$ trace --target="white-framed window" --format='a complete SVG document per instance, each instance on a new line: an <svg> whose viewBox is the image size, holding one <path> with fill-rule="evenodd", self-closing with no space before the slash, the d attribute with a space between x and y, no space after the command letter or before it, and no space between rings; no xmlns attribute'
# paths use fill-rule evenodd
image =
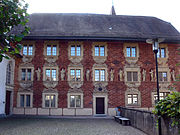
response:
<svg viewBox="0 0 180 135"><path fill-rule="evenodd" d="M70 80L73 81L81 81L81 69L70 69Z"/></svg>
<svg viewBox="0 0 180 135"><path fill-rule="evenodd" d="M158 72L159 81L161 82L165 82L168 81L167 72Z"/></svg>
<svg viewBox="0 0 180 135"><path fill-rule="evenodd" d="M23 55L30 56L34 55L33 54L33 45L23 45L22 51Z"/></svg>
<svg viewBox="0 0 180 135"><path fill-rule="evenodd" d="M33 71L32 70L34 69L30 68L21 68L21 81L32 81L33 79Z"/></svg>
<svg viewBox="0 0 180 135"><path fill-rule="evenodd" d="M73 108L80 108L81 106L81 95L70 95L70 107Z"/></svg>
<svg viewBox="0 0 180 135"><path fill-rule="evenodd" d="M103 45L95 45L94 50L95 48L94 52L95 56L105 56L105 46Z"/></svg>
<svg viewBox="0 0 180 135"><path fill-rule="evenodd" d="M18 94L18 98L17 102L18 100L17 104L18 102L18 107L29 108L27 107L32 107L33 105L33 93L27 93L21 92L23 93L19 92Z"/></svg>
<svg viewBox="0 0 180 135"><path fill-rule="evenodd" d="M126 57L136 57L137 56L136 52L137 53L136 47L126 47Z"/></svg>
<svg viewBox="0 0 180 135"><path fill-rule="evenodd" d="M68 102L68 108L83 108L83 93L78 93L74 92L73 93L69 93L67 94L68 100L67 98Z"/></svg>
<svg viewBox="0 0 180 135"><path fill-rule="evenodd" d="M159 94L160 100L164 99L171 93L169 92L160 92ZM155 102L159 99L158 98L157 94L154 94L154 100Z"/></svg>
<svg viewBox="0 0 180 135"><path fill-rule="evenodd" d="M42 104L43 108L57 108L58 106L58 93L48 93L44 92L43 94L42 92L42 99L43 97L42 101L43 99Z"/></svg>
<svg viewBox="0 0 180 135"><path fill-rule="evenodd" d="M141 104L141 92L136 88L127 88L127 90L125 92L125 105L128 107L135 106L139 106L140 108Z"/></svg>
<svg viewBox="0 0 180 135"><path fill-rule="evenodd" d="M105 73L105 69L96 69L94 70L94 74L95 78L94 76L95 80L96 81L105 81L106 79Z"/></svg>
<svg viewBox="0 0 180 135"><path fill-rule="evenodd" d="M54 68L47 68L46 70L45 68L46 81L57 81L57 70Z"/></svg>
<svg viewBox="0 0 180 135"><path fill-rule="evenodd" d="M138 103L138 94L130 94L126 95L128 96L128 102L127 100L128 105L137 105Z"/></svg>
<svg viewBox="0 0 180 135"><path fill-rule="evenodd" d="M166 48L165 47L163 48L160 47L158 50L157 57L160 58L165 58L166 56Z"/></svg>
<svg viewBox="0 0 180 135"><path fill-rule="evenodd" d="M46 55L49 56L57 56L57 45L47 45L46 48Z"/></svg>
<svg viewBox="0 0 180 135"><path fill-rule="evenodd" d="M70 56L81 56L81 45L71 45Z"/></svg>
<svg viewBox="0 0 180 135"><path fill-rule="evenodd" d="M127 81L130 82L137 82L138 80L138 72L134 71L127 71Z"/></svg>
<svg viewBox="0 0 180 135"><path fill-rule="evenodd" d="M6 69L6 84L11 84L12 82L12 71L13 73L12 68L12 63L9 62Z"/></svg>
<svg viewBox="0 0 180 135"><path fill-rule="evenodd" d="M56 100L55 102L56 98L55 100L55 95L49 94L45 94L45 107L50 108L56 107L55 106Z"/></svg>

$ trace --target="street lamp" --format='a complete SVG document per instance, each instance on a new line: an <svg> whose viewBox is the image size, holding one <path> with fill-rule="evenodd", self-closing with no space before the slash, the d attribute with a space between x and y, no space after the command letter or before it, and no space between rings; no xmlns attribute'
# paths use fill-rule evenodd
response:
<svg viewBox="0 0 180 135"><path fill-rule="evenodd" d="M157 91L158 103L160 101L159 92L159 85L158 72L158 68L157 55L159 48L159 43L164 41L164 39L162 38L158 38L156 39L147 39L146 41L147 43L152 44L153 51L155 55L156 70L156 74L157 84ZM162 135L161 130L161 121L160 112L158 109L158 129L159 135Z"/></svg>

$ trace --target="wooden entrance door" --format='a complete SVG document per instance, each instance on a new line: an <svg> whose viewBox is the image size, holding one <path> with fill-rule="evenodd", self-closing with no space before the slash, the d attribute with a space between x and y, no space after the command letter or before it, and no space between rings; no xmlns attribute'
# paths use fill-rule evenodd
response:
<svg viewBox="0 0 180 135"><path fill-rule="evenodd" d="M10 106L11 92L10 91L6 91L6 100L5 111L6 115L9 115L10 113Z"/></svg>
<svg viewBox="0 0 180 135"><path fill-rule="evenodd" d="M97 97L96 100L96 114L104 114L105 113L104 109L105 111L104 102L104 97Z"/></svg>

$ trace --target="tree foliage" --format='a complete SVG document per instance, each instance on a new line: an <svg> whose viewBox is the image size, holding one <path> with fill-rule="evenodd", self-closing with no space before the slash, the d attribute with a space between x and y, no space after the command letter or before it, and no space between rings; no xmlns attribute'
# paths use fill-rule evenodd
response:
<svg viewBox="0 0 180 135"><path fill-rule="evenodd" d="M155 109L153 112L157 115L158 115L158 109L160 112L162 117L168 117L172 119L172 126L178 125L176 126L180 125L180 92L172 92L172 93L168 95L165 99L161 100L156 104Z"/></svg>
<svg viewBox="0 0 180 135"><path fill-rule="evenodd" d="M28 5L24 0L0 0L0 48L0 62L2 61L3 57L7 58L9 57L5 54L8 53L9 53L13 55L16 53L19 53L21 46L19 43L25 35L26 36L29 32L29 28L27 25L28 19L28 15L27 11ZM17 25L21 25L22 28L18 34L13 34L12 31L15 26L19 26Z"/></svg>

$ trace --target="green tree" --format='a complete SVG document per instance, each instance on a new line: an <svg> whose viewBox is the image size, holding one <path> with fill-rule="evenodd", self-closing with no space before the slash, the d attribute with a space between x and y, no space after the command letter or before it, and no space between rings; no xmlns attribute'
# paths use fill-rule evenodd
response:
<svg viewBox="0 0 180 135"><path fill-rule="evenodd" d="M19 43L23 38L25 36L29 33L29 28L27 25L28 19L28 15L27 11L28 5L24 0L0 0L0 62L1 62L3 58L10 58L5 54L9 53L11 55L18 54L21 48L21 44ZM21 28L17 30L20 31L16 34L15 35L12 31L16 26L20 26Z"/></svg>
<svg viewBox="0 0 180 135"><path fill-rule="evenodd" d="M158 113L158 109L161 113L162 118L163 117L167 117L171 118L172 122L172 126L176 126L175 125L179 126L180 124L180 92L172 92L172 93L168 95L165 99L161 100L156 104L155 109L153 112L157 115Z"/></svg>

